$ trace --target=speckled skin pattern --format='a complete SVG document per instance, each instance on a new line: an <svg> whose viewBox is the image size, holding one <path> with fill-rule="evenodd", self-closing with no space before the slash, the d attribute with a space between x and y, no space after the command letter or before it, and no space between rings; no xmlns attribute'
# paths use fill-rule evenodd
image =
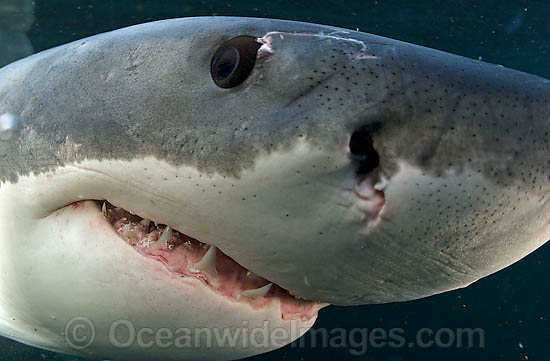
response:
<svg viewBox="0 0 550 361"><path fill-rule="evenodd" d="M519 228L510 240L497 231L483 243L469 248L469 239L486 237L485 227L517 217L523 219L538 213L540 229L548 221L550 170L550 83L545 79L493 65L373 35L318 25L263 19L225 18L198 18L171 20L137 26L89 38L43 52L0 70L0 113L10 112L20 116L21 124L16 137L0 143L0 181L15 183L20 176L43 172L86 159L139 159L149 155L174 165L190 165L206 175L219 174L238 180L243 170L253 168L260 154L289 150L299 138L329 153L342 152L354 130L367 128L381 160L378 172L390 181L399 171L402 161L426 177L443 181L436 188L423 183L422 191L411 189L405 213L385 219L393 228L381 228L368 235L365 245L370 258L365 262L353 253L340 268L342 275L354 272L357 281L343 282L350 291L347 303L385 302L420 297L467 284L520 258L511 251L514 242L522 243L522 255L537 247L520 238L527 233ZM260 56L250 77L241 85L231 89L217 88L210 75L210 59L222 43L236 36L249 35L260 38L271 32L273 54ZM468 174L484 180L484 184L458 182L446 198L448 177ZM536 210L522 205L521 199L540 197ZM485 257L493 251L503 262L497 265ZM548 226L536 234L549 237ZM407 245L423 244L411 252ZM424 264L417 273L411 265ZM315 291L304 295L321 298ZM415 218L415 212L431 215Z"/></svg>
<svg viewBox="0 0 550 361"><path fill-rule="evenodd" d="M396 158L405 158L429 173L438 174L452 166L460 169L469 164L501 184L528 183L526 171L538 176L536 181L548 184L549 106L550 85L547 80L497 66L359 32L338 33L339 29L300 23L272 21L233 21L217 18L207 23L189 20L142 26L87 39L53 49L4 69L0 74L0 111L20 114L23 120L21 134L11 142L0 144L0 179L16 181L18 175L39 171L82 159L134 158L150 154L177 164L193 165L206 172L219 172L237 176L239 171L252 165L258 149L271 149L291 143L292 139L303 135L313 142L331 147L337 138L363 125L373 127L372 136L385 168L393 167ZM358 43L304 36L292 38L277 55L285 59L278 63L258 61L255 71L243 86L229 90L217 88L209 75L210 57L224 41L244 33L260 37L272 30L336 35L365 42L366 50ZM76 153L65 154L67 143L83 144ZM378 59L357 59L363 52ZM186 36L191 27L196 33L193 37ZM214 28L204 33L199 29L206 26Z"/></svg>

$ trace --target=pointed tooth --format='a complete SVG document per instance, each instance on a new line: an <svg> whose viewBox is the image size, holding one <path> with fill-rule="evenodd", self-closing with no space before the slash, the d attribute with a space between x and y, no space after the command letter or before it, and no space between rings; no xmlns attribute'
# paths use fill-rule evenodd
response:
<svg viewBox="0 0 550 361"><path fill-rule="evenodd" d="M144 225L145 230L148 232L150 228L151 221L147 219L143 219L139 222L143 227Z"/></svg>
<svg viewBox="0 0 550 361"><path fill-rule="evenodd" d="M131 234L131 225L129 224L124 224L122 228L122 235L128 239Z"/></svg>
<svg viewBox="0 0 550 361"><path fill-rule="evenodd" d="M171 228L167 226L166 226L160 238L159 237L159 242L166 243L164 244L170 245L172 242L172 235L173 233Z"/></svg>
<svg viewBox="0 0 550 361"><path fill-rule="evenodd" d="M101 211L103 216L106 217L107 215L107 211L106 202L103 202L102 209Z"/></svg>
<svg viewBox="0 0 550 361"><path fill-rule="evenodd" d="M254 280L264 280L263 278L249 270L248 270L246 274L247 278Z"/></svg>
<svg viewBox="0 0 550 361"><path fill-rule="evenodd" d="M256 299L260 298L264 296L269 292L273 285L273 283L271 283L259 288L250 290L246 290L240 293L240 297L241 296L247 297L252 299Z"/></svg>
<svg viewBox="0 0 550 361"><path fill-rule="evenodd" d="M216 263L216 258L217 248L211 245L201 260L193 265L193 268L198 271L202 271L211 274L217 274Z"/></svg>

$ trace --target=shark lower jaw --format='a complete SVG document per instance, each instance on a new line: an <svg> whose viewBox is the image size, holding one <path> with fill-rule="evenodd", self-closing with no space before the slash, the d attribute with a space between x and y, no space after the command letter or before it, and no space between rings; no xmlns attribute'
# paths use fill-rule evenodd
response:
<svg viewBox="0 0 550 361"><path fill-rule="evenodd" d="M318 310L328 304L302 299L291 294L290 292L243 267L216 247L190 237L168 226L150 221L132 213L122 208L116 207L106 201L94 201L105 222L100 226L109 227L118 235L120 239L131 247L134 251L147 258L155 260L163 265L174 277L198 279L206 287L232 302L246 303L255 310L267 307L277 301L280 305L280 313L283 320L299 319L304 322L316 319ZM64 208L77 208L89 201L80 201L69 205Z"/></svg>

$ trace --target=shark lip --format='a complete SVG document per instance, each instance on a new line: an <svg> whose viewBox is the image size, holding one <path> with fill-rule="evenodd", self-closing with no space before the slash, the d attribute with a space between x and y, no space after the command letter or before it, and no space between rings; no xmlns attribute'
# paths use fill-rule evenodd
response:
<svg viewBox="0 0 550 361"><path fill-rule="evenodd" d="M190 237L168 226L150 221L119 207L113 205L106 201L95 201L105 220L119 237L136 251L143 256L160 262L176 277L192 277L201 281L205 286L235 302L244 302L256 309L266 306L273 302L280 302L281 314L282 319L299 318L303 320L308 320L316 317L317 311L326 305L318 302L302 299L290 294L290 292L247 269L225 254L216 247ZM80 202L69 205L73 207L78 207Z"/></svg>

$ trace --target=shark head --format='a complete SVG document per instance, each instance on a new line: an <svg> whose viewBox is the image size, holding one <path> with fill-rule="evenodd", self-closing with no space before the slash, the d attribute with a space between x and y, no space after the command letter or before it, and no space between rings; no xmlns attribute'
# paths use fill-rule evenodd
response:
<svg viewBox="0 0 550 361"><path fill-rule="evenodd" d="M325 26L277 20L217 17L168 20L140 25L92 37L34 55L0 70L0 250L0 323L3 334L33 345L68 352L137 359L232 359L260 353L290 342L310 328L323 304L352 305L412 300L465 286L518 260L544 243L550 237L548 81L508 69L377 36ZM128 323L148 336L163 328L173 333L186 326L193 338L199 328L248 331L266 327L286 335L261 345L246 343L244 333L237 335L232 345L207 345L204 334L193 347L126 345L115 344L128 336ZM74 317L92 324L95 338L79 350L66 340Z"/></svg>

